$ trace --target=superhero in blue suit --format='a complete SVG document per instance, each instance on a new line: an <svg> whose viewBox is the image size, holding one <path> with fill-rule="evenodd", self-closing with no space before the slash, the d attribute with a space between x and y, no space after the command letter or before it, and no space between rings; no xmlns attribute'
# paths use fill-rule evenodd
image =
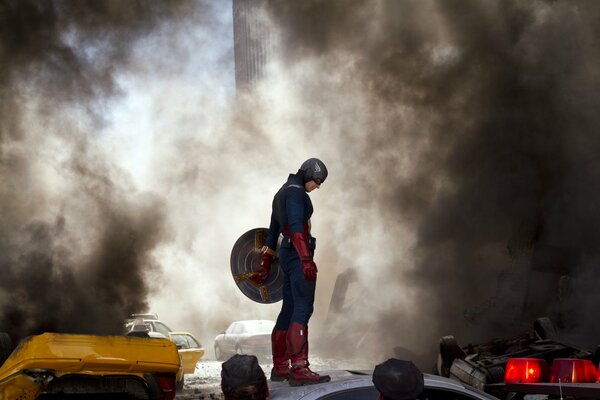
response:
<svg viewBox="0 0 600 400"><path fill-rule="evenodd" d="M296 174L290 174L287 181L275 195L272 204L272 214L265 247L261 260L258 283L264 282L268 276L275 253L278 238L281 233L283 237L278 254L280 264L284 274L283 295L283 304L272 334L272 345L274 365L271 374L271 381L289 380L290 385L304 385L328 381L330 377L319 375L309 369L308 354L308 322L313 311L317 272L317 267L313 260L315 240L310 233L310 218L313 212L313 207L308 193L321 185L327 177L327 169L321 161L314 157L304 162Z"/></svg>

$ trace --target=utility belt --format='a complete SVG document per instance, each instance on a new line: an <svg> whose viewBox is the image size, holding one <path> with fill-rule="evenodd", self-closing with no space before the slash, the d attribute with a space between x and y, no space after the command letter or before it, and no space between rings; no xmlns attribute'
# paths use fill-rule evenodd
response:
<svg viewBox="0 0 600 400"><path fill-rule="evenodd" d="M291 236L291 230L289 226L288 225L284 225L282 230L281 232L283 236ZM303 223L303 232L306 236L310 237L310 226L308 222L304 222L306 223Z"/></svg>
<svg viewBox="0 0 600 400"><path fill-rule="evenodd" d="M294 248L294 247L291 236L283 236L280 247L285 248ZM313 236L308 236L307 239L307 243L309 250L313 250L313 252L316 248L316 238L312 237Z"/></svg>

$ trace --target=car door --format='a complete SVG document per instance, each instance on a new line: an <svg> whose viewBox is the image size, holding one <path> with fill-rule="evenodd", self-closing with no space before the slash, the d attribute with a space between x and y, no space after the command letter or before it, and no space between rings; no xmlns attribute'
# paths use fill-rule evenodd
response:
<svg viewBox="0 0 600 400"><path fill-rule="evenodd" d="M246 339L248 335L247 323L243 322L238 322L235 327L233 333L234 348L233 351L238 353L243 354L243 347L245 344Z"/></svg>
<svg viewBox="0 0 600 400"><path fill-rule="evenodd" d="M235 352L236 337L235 332L239 325L237 322L233 322L228 328L223 336L223 343L222 350L228 354L231 354Z"/></svg>
<svg viewBox="0 0 600 400"><path fill-rule="evenodd" d="M170 336L173 341L177 344L179 353L181 357L183 370L184 374L194 373L196 365L200 358L203 356L204 352L197 340L190 334L186 333L171 333Z"/></svg>
<svg viewBox="0 0 600 400"><path fill-rule="evenodd" d="M246 323L242 322L241 322L236 326L235 333L235 343L236 343L234 351L241 353L239 354L243 354L243 348L242 348L245 344L245 339L247 335L247 330Z"/></svg>

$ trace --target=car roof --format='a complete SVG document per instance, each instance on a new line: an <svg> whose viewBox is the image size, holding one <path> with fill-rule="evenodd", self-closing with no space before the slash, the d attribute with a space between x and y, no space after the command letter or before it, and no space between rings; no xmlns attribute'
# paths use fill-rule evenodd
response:
<svg viewBox="0 0 600 400"><path fill-rule="evenodd" d="M135 313L130 315L128 319L133 319L140 318L145 319L158 320L158 314L154 313Z"/></svg>
<svg viewBox="0 0 600 400"><path fill-rule="evenodd" d="M369 387L373 387L371 371L332 370L334 371L319 371L320 374L328 375L332 378L330 382L312 385L292 387L286 382L269 382L270 396L270 400L316 400L326 395L346 390ZM457 381L439 376L428 374L424 374L424 382L425 388L434 389L432 388L462 393L467 393L476 398L483 399L496 399L494 397Z"/></svg>
<svg viewBox="0 0 600 400"><path fill-rule="evenodd" d="M125 326L135 324L136 321L140 320L144 323L150 323L148 324L156 323L161 324L168 328L170 330L171 329L166 323L161 320L154 318L148 318L138 317L136 318L129 318L125 320Z"/></svg>

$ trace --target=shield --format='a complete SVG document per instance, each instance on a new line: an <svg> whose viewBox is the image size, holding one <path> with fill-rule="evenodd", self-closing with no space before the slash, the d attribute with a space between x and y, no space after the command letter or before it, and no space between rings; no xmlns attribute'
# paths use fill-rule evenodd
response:
<svg viewBox="0 0 600 400"><path fill-rule="evenodd" d="M264 228L256 228L248 231L241 236L235 243L232 250L230 261L231 272L235 282L244 295L256 302L265 304L278 302L282 299L283 295L282 291L283 287L283 272L277 259L273 261L269 276L263 286L256 285L251 279L260 265L261 257L261 249L265 244L268 229Z"/></svg>

